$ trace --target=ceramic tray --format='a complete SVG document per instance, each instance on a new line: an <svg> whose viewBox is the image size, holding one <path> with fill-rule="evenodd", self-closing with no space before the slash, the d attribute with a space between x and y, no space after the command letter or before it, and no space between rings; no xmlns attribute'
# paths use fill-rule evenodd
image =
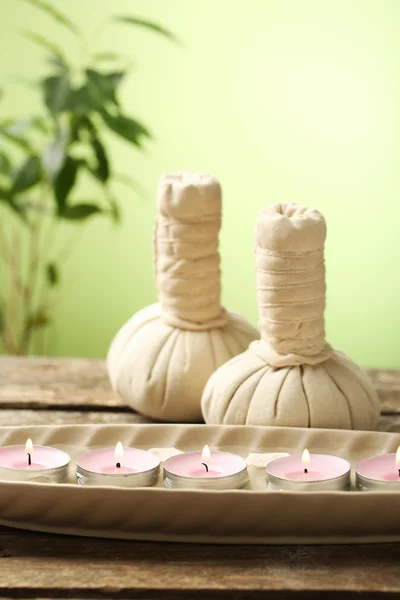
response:
<svg viewBox="0 0 400 600"><path fill-rule="evenodd" d="M51 445L67 451L71 456L70 484L23 483L0 481L0 525L54 533L141 540L236 544L354 543L400 541L400 494L396 492L297 492L267 491L264 470L250 467L250 483L247 489L227 491L165 490L161 482L154 488L131 489L111 487L79 487L74 480L74 460L84 449L114 445L120 439L125 446L144 448L175 447L185 451L197 450L207 444L213 448L232 451L245 457L251 452L300 452L305 446L313 453L324 452L346 457L353 465L361 458L372 454L394 452L400 443L400 434L317 429L190 425L91 425L48 427L0 428L0 445L22 444L31 436L35 444Z"/></svg>

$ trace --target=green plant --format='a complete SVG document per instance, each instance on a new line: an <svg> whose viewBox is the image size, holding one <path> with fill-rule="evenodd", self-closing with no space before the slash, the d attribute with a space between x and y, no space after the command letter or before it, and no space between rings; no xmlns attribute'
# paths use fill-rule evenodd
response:
<svg viewBox="0 0 400 600"><path fill-rule="evenodd" d="M0 334L4 350L9 353L24 354L28 352L33 334L50 323L55 290L60 282L62 266L72 246L55 249L55 228L64 222L78 223L99 215L118 222L119 208L110 183L117 179L135 187L135 181L113 170L103 132L108 130L125 140L140 151L146 139L151 137L147 127L124 112L119 99L119 88L129 69L124 58L114 51L97 53L93 50L93 35L89 43L74 23L51 4L42 0L25 0L44 12L60 26L66 28L75 36L80 48L80 64L71 64L60 47L54 42L32 31L26 31L22 34L46 51L47 75L34 82L41 95L43 110L40 114L21 119L8 119L0 122L0 208L12 212L17 220L6 232L0 217L0 255L9 277L0 297ZM172 40L177 40L168 30L155 23L131 16L114 16L108 24L130 25L147 29ZM97 181L99 190L95 201L79 197L78 179L85 174ZM95 30L96 40L106 24Z"/></svg>

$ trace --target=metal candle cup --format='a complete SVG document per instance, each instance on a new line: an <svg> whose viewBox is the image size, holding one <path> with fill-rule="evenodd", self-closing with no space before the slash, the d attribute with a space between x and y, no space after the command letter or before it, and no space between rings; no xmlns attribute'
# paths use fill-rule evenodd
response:
<svg viewBox="0 0 400 600"><path fill-rule="evenodd" d="M164 464L164 483L166 487L176 489L210 489L221 490L239 488L243 487L248 480L247 466L245 460L241 457L232 453L216 451L210 452L207 445L202 452L192 452L176 455L166 460Z"/></svg>
<svg viewBox="0 0 400 600"><path fill-rule="evenodd" d="M345 459L331 455L315 454L310 455L306 449L302 455L292 455L277 459L268 464L266 468L268 479L268 488L272 490L301 491L335 491L348 490L350 486L350 474L351 468L349 463Z"/></svg>
<svg viewBox="0 0 400 600"><path fill-rule="evenodd" d="M145 487L154 485L158 482L160 461L156 456L147 451L134 448L123 448L119 442L116 447L96 449L88 451L78 457L76 467L76 477L80 485L106 485L126 487Z"/></svg>
<svg viewBox="0 0 400 600"><path fill-rule="evenodd" d="M49 446L33 446L32 441L29 439L25 445L17 445L0 447L0 480L32 482L55 482L59 483L67 481L70 458L66 452Z"/></svg>
<svg viewBox="0 0 400 600"><path fill-rule="evenodd" d="M400 445L396 453L375 456L367 458L358 463L356 467L356 486L359 491L400 491Z"/></svg>

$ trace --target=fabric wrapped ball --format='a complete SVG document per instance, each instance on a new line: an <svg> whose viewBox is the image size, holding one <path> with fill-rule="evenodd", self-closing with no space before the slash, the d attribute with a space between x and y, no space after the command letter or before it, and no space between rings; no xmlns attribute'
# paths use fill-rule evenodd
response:
<svg viewBox="0 0 400 600"><path fill-rule="evenodd" d="M376 394L366 373L344 354L335 350L329 359L316 365L307 364L284 367L273 367L263 358L259 342L253 342L247 351L227 362L212 375L205 388L202 400L203 414L206 422L212 424L230 424L307 427L370 430L375 428L379 414L379 404Z"/></svg>
<svg viewBox="0 0 400 600"><path fill-rule="evenodd" d="M325 273L323 249L326 233L325 220L318 211L295 204L269 206L261 212L256 225L256 249L255 254L257 289L260 317L261 339L251 343L248 350L223 365L212 375L205 388L202 399L202 411L206 422L212 424L236 424L355 429L375 429L379 416L379 400L371 382L364 370L342 353L332 348L325 340L324 318L325 300Z"/></svg>
<svg viewBox="0 0 400 600"><path fill-rule="evenodd" d="M156 419L174 422L202 422L200 400L205 384L213 372L221 365L240 353L259 333L244 319L232 313L226 313L227 322L223 327L197 331L184 330L165 323L161 307L158 303L149 306L136 313L123 327L114 340L109 352L108 361L108 368L112 385L115 391L139 412Z"/></svg>
<svg viewBox="0 0 400 600"><path fill-rule="evenodd" d="M247 348L250 342L260 337L258 331L244 319L225 310L220 304L220 259L218 251L218 235L221 224L221 188L213 175L182 172L166 175L161 178L157 201L157 215L154 233L154 271L159 303L148 306L134 315L117 334L110 348L107 361L110 380L113 388L134 409L155 419L177 422L197 422L202 420L201 397L206 382L218 367Z"/></svg>

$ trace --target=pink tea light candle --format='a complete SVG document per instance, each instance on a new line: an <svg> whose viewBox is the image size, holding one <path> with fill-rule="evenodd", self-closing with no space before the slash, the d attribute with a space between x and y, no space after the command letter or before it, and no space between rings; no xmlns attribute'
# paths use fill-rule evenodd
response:
<svg viewBox="0 0 400 600"><path fill-rule="evenodd" d="M331 455L315 454L310 454L306 448L301 455L292 455L274 460L267 465L266 469L268 477L268 489L273 490L302 491L336 491L349 489L350 485L350 474L351 468L349 463L345 459Z"/></svg>
<svg viewBox="0 0 400 600"><path fill-rule="evenodd" d="M52 447L44 446L33 446L31 439L28 439L25 445L17 445L0 447L0 480L19 481L52 482L62 483L68 479L68 471L70 460L69 455L63 451Z"/></svg>
<svg viewBox="0 0 400 600"><path fill-rule="evenodd" d="M200 489L211 489L222 490L243 487L248 480L247 466L245 460L241 457L232 453L217 451L211 452L207 444L201 452L191 452L178 454L166 460L164 464L164 483L167 488L182 489L189 488Z"/></svg>
<svg viewBox="0 0 400 600"><path fill-rule="evenodd" d="M76 475L79 484L84 485L109 485L125 487L143 487L155 485L158 482L160 461L154 454L144 450L133 448L124 448L119 441L115 448L104 448L88 451L77 458Z"/></svg>
<svg viewBox="0 0 400 600"><path fill-rule="evenodd" d="M356 486L359 491L400 491L400 445L395 453L375 456L364 459L356 466Z"/></svg>

